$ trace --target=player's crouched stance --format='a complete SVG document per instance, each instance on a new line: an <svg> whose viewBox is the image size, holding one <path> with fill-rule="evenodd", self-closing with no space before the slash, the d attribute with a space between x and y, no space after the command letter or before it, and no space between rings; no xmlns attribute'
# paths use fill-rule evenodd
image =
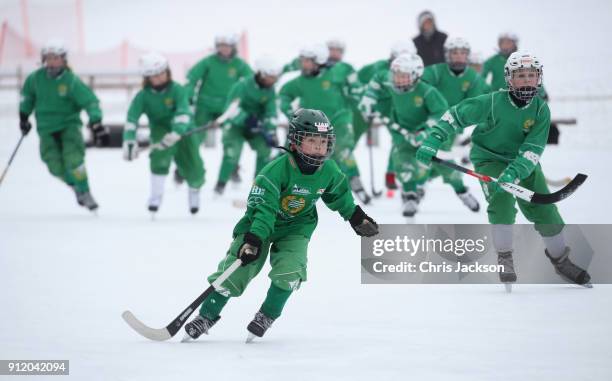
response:
<svg viewBox="0 0 612 381"><path fill-rule="evenodd" d="M335 138L334 130L325 114L319 110L298 109L290 120L289 135L290 151L267 164L256 177L248 198L247 212L234 228L232 242L225 258L219 263L217 271L207 279L212 283L239 257L243 264L214 292L202 304L198 316L185 326L186 334L184 340L195 339L204 334L220 319L220 312L230 298L240 296L254 277L259 273L270 253L271 270L269 274L271 284L262 306L248 326L249 341L256 337L262 337L271 324L279 317L288 298L307 278L307 246L317 223L316 201L321 198L329 208L339 213L344 219L348 221L359 236L372 236L378 234L378 224L359 207L355 205L347 179L333 160L327 160L332 155Z"/></svg>
<svg viewBox="0 0 612 381"><path fill-rule="evenodd" d="M505 66L505 76L508 90L501 90L462 101L445 113L437 124L430 129L428 137L417 152L417 160L429 164L443 142L460 132L469 125L477 125L472 134L472 146L470 157L475 166L476 172L497 178L499 183L514 183L539 193L549 193L539 160L546 144L550 122L550 112L545 101L536 95L542 82L543 67L539 60L529 53L515 52L510 55ZM515 201L526 218L535 224L535 228L543 238L546 248L545 253L561 277L569 282L589 286L590 276L587 271L574 264L569 258L570 249L565 244L563 232L564 222L554 204L535 204L518 199L503 190L497 182L480 182L488 204L487 211L489 221L492 225L493 242L498 255L498 263L504 266L504 271L500 272L500 281L507 283L515 282L517 278L513 263L512 225L516 215Z"/></svg>

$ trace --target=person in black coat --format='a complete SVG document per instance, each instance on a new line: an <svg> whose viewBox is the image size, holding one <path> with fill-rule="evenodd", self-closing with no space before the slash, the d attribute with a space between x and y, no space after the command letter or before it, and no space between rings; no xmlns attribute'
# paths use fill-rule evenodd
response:
<svg viewBox="0 0 612 381"><path fill-rule="evenodd" d="M423 60L425 66L445 62L444 49L444 44L447 38L447 34L437 30L433 13L429 11L424 11L419 14L417 21L420 33L413 40L417 49L417 53Z"/></svg>

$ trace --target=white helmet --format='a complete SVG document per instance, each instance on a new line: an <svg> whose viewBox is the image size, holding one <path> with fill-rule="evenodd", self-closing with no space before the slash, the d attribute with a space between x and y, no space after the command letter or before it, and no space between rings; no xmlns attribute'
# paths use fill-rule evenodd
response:
<svg viewBox="0 0 612 381"><path fill-rule="evenodd" d="M228 32L225 33L221 33L216 35L215 38L215 45L225 44L228 45L233 46L237 45L239 37L234 33Z"/></svg>
<svg viewBox="0 0 612 381"><path fill-rule="evenodd" d="M149 52L140 57L139 62L139 67L141 75L146 77L153 76L157 75L167 70L169 66L166 58L162 55L158 53L154 52Z"/></svg>
<svg viewBox="0 0 612 381"><path fill-rule="evenodd" d="M409 87L404 88L400 88L394 85L397 90L402 92L408 90L415 85L417 81L421 78L424 70L424 65L423 61L421 57L415 53L406 53L399 56L392 61L390 68L391 73L402 73L410 75L411 83Z"/></svg>
<svg viewBox="0 0 612 381"><path fill-rule="evenodd" d="M329 52L326 46L322 45L314 45L307 47L300 50L300 57L309 58L313 60L316 64L320 65L324 65L327 61L329 57Z"/></svg>
<svg viewBox="0 0 612 381"><path fill-rule="evenodd" d="M516 44L518 44L519 40L518 36L514 33L510 32L502 32L498 37L498 41L499 41L503 39L508 39L512 41Z"/></svg>
<svg viewBox="0 0 612 381"><path fill-rule="evenodd" d="M412 40L409 41L399 41L395 42L391 48L391 58L393 59L401 55L401 54L410 53L416 53L417 50Z"/></svg>
<svg viewBox="0 0 612 381"><path fill-rule="evenodd" d="M338 49L345 50L346 46L346 42L339 38L331 38L326 43L328 48L334 48Z"/></svg>
<svg viewBox="0 0 612 381"><path fill-rule="evenodd" d="M264 76L272 76L277 77L281 75L282 69L281 65L275 60L269 56L263 56L256 60L254 64L255 73L259 73Z"/></svg>
<svg viewBox="0 0 612 381"><path fill-rule="evenodd" d="M41 50L41 54L43 57L50 54L61 56L67 56L68 50L63 40L57 39L51 39L44 44Z"/></svg>
<svg viewBox="0 0 612 381"><path fill-rule="evenodd" d="M449 66L452 70L463 71L467 65L468 61L462 62L452 62L450 58L450 52L457 49L467 50L468 57L471 50L470 45L467 40L461 37L455 37L447 39L444 45L445 55L445 59Z"/></svg>
<svg viewBox="0 0 612 381"><path fill-rule="evenodd" d="M529 101L537 94L538 90L542 83L543 73L543 66L537 57L527 52L522 52L518 51L511 54L504 67L505 80L509 90L513 95L519 99L526 101ZM535 87L528 86L524 87L516 88L512 85L511 81L514 72L523 69L534 69L538 75L538 80Z"/></svg>

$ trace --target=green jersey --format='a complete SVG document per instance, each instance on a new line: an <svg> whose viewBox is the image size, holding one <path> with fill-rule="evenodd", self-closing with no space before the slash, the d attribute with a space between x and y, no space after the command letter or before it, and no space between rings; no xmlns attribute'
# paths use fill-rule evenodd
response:
<svg viewBox="0 0 612 381"><path fill-rule="evenodd" d="M408 91L404 92L397 92L393 85L390 71L377 73L372 80L367 88L365 96L373 99L376 101L381 98L390 98L392 107L391 113L392 121L400 126L399 128L404 129L411 133L424 129L428 126L435 124L435 122L448 108L448 104L440 92L430 85L420 80Z"/></svg>
<svg viewBox="0 0 612 381"><path fill-rule="evenodd" d="M307 76L301 75L284 84L280 91L279 95L281 100L280 107L281 110L289 119L292 114L292 102L299 97L300 107L320 110L324 112L332 122L339 116L345 114L350 114L349 106L346 100L346 96L354 97L356 101L362 92L362 85L356 80L356 76L349 76L348 78L342 68L334 65L330 68L322 68L319 74L315 76Z"/></svg>
<svg viewBox="0 0 612 381"><path fill-rule="evenodd" d="M301 70L301 62L299 57L296 57L289 63L283 66L282 71L283 74L289 72Z"/></svg>
<svg viewBox="0 0 612 381"><path fill-rule="evenodd" d="M460 132L467 126L478 124L472 134L472 146L470 157L474 163L478 163L492 160L517 163L521 169L521 178L526 178L535 168L546 145L550 123L550 111L545 101L539 97L535 97L530 103L522 107L517 107L512 100L507 90L500 90L495 92L464 100L447 111L436 125L431 129L431 133L435 133L445 140Z"/></svg>
<svg viewBox="0 0 612 381"><path fill-rule="evenodd" d="M152 141L157 142L167 133L173 131L177 133L182 134L192 127L192 115L190 109L186 91L181 85L173 81L162 91L157 91L149 86L145 87L137 93L130 105L128 110L127 121L124 131L124 140L132 140L136 138L136 130L138 121L142 114L146 115L149 121Z"/></svg>
<svg viewBox="0 0 612 381"><path fill-rule="evenodd" d="M189 99L193 100L197 87L196 107L202 107L215 113L222 113L225 105L227 96L232 86L241 78L251 76L253 73L247 63L238 57L234 57L228 60L222 58L217 54L211 54L200 61L191 68L187 75L188 82L186 86L187 94Z"/></svg>
<svg viewBox="0 0 612 381"><path fill-rule="evenodd" d="M380 60L365 66L358 71L358 78L361 83L369 84L374 78L377 73L384 73L380 75L388 75L390 62L389 60ZM381 93L370 111L362 109L361 111L367 114L374 112L380 114L380 116L390 118L392 105L391 98L390 96L384 97ZM364 94L368 92L365 90ZM372 85L376 87L376 84Z"/></svg>
<svg viewBox="0 0 612 381"><path fill-rule="evenodd" d="M19 107L19 112L28 115L35 111L35 117L38 132L49 133L55 132L70 126L82 126L80 115L81 110L86 110L90 122L99 122L103 119L98 99L90 88L83 83L68 67L58 76L54 78L48 76L45 68L41 68L28 75L21 91L21 99Z"/></svg>
<svg viewBox="0 0 612 381"><path fill-rule="evenodd" d="M276 107L276 97L274 87L266 88L260 87L253 76L247 78L243 78L233 85L228 96L225 109L227 110L234 101L239 100L239 107L242 112L237 116L231 119L229 123L238 123L238 117L241 121L247 116L254 116L258 119L264 121L264 126L268 129L274 129L275 127L271 121L277 116Z"/></svg>
<svg viewBox="0 0 612 381"><path fill-rule="evenodd" d="M441 63L427 66L421 79L433 86L442 94L450 106L453 106L465 99L481 95L487 93L487 87L481 76L471 67L467 67L459 76L452 71L447 63Z"/></svg>
<svg viewBox="0 0 612 381"><path fill-rule="evenodd" d="M292 154L284 154L266 165L256 177L248 198L247 212L234 228L233 236L249 232L253 233L265 242L273 233L277 236L286 234L297 234L310 238L316 226L317 220L316 202L321 198L330 209L338 212L347 221L355 210L355 205L347 179L333 160L326 160L316 172L310 175L303 174L298 167Z"/></svg>
<svg viewBox="0 0 612 381"><path fill-rule="evenodd" d="M508 57L503 56L502 54L498 53L488 59L484 62L481 75L483 79L489 83L491 91L496 91L500 89L506 89L507 87L505 80L504 67L506 63ZM488 82L488 77L491 73L491 80L492 81Z"/></svg>

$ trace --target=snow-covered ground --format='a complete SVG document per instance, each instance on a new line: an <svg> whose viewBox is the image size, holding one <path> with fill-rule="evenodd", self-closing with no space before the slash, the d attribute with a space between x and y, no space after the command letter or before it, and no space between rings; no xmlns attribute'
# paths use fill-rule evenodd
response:
<svg viewBox="0 0 612 381"><path fill-rule="evenodd" d="M506 295L500 286L446 286L360 285L359 239L339 217L321 206L320 223L309 248L309 281L290 299L285 312L263 340L245 346L246 326L263 300L268 284L266 267L243 296L230 302L209 336L190 344L150 342L134 333L119 317L128 308L149 325L163 327L207 286L205 279L230 244L232 227L243 211L232 206L232 200L246 197L254 156L247 148L242 161L244 181L237 190L229 187L226 197L214 200L212 191L220 160L220 149L204 150L208 170L201 213L194 218L188 214L185 187L178 189L168 181L164 203L156 221L151 221L145 207L148 190L148 161L145 156L132 163L123 162L119 149L88 150L87 163L92 189L101 206L98 218L77 206L68 188L51 177L38 157L36 134L29 134L0 191L0 359L69 359L71 376L80 380L163 380L196 377L219 380L248 378L262 380L299 379L393 380L407 377L426 380L471 379L605 380L611 377L611 286L597 285L592 291L568 286L516 286L514 294ZM584 172L591 176L577 194L558 204L567 223L609 223L610 205L600 202L607 197L609 150L588 150L579 146L548 149L543 164L551 179ZM431 185L416 223L485 223L485 213L469 213L440 181ZM398 199L380 199L366 209L379 223L402 223ZM0 155L3 165L18 137L14 114L2 117ZM375 148L377 183L381 188L388 144L385 133L380 148ZM357 152L365 182L369 184L366 149L361 144ZM565 139L582 130L582 125L566 129ZM480 201L482 196L475 182L466 178Z"/></svg>

